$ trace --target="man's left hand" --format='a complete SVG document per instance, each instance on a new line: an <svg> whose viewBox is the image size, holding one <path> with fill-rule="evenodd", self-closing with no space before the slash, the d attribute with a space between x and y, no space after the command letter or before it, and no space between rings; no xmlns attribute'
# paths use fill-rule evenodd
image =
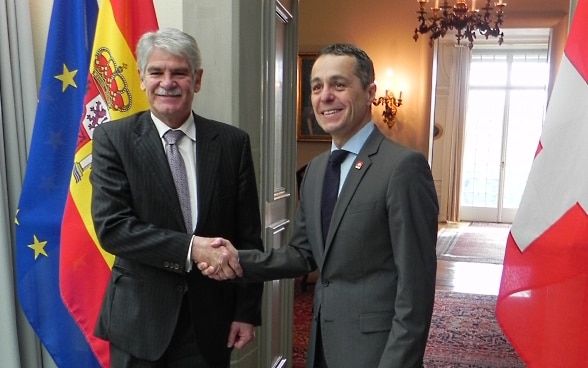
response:
<svg viewBox="0 0 588 368"><path fill-rule="evenodd" d="M232 348L241 349L255 338L255 327L251 324L240 322L234 321L231 326L227 347Z"/></svg>

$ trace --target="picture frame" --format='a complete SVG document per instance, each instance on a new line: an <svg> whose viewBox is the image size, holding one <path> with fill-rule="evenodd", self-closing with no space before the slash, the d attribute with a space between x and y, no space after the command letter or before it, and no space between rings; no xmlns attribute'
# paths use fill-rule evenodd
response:
<svg viewBox="0 0 588 368"><path fill-rule="evenodd" d="M312 67L317 57L317 53L302 53L298 55L298 86L297 139L299 141L331 141L330 135L324 132L318 123L314 114L311 102L311 95L310 78Z"/></svg>

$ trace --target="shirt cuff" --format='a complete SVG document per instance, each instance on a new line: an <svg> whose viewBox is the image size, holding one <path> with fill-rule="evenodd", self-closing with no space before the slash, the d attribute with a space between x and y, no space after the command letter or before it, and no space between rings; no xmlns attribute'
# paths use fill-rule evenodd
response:
<svg viewBox="0 0 588 368"><path fill-rule="evenodd" d="M191 238L190 242L187 256L186 261L186 272L190 272L192 270L192 266L193 264L191 259L191 255L193 243L194 235Z"/></svg>

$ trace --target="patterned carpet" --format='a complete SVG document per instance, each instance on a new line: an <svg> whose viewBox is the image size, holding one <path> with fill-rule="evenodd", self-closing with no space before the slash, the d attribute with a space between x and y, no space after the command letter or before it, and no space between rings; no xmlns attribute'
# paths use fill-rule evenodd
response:
<svg viewBox="0 0 588 368"><path fill-rule="evenodd" d="M496 296L458 293L437 291L432 321L427 348L425 352L425 368L474 368L516 368L525 366L503 334L496 320L495 313Z"/></svg>
<svg viewBox="0 0 588 368"><path fill-rule="evenodd" d="M309 285L305 291L302 291L298 278L295 282L294 301L293 332L293 361L292 368L304 368L305 366L306 356L312 311L314 287L313 285Z"/></svg>
<svg viewBox="0 0 588 368"><path fill-rule="evenodd" d="M437 291L432 322L427 348L425 354L425 368L524 368L525 364L520 359L504 336L496 320L494 312L496 300L494 296ZM309 287L306 291L302 292L298 282L295 289L293 352L293 363L292 368L304 368L311 315L313 287Z"/></svg>

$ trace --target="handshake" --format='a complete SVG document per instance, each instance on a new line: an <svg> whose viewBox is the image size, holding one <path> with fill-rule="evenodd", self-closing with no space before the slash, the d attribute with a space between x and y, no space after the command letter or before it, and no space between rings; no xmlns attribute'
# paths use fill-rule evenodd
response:
<svg viewBox="0 0 588 368"><path fill-rule="evenodd" d="M193 239L191 258L197 265L202 274L216 280L227 280L243 276L243 271L239 263L238 252L228 240L221 238L207 238L195 236Z"/></svg>

